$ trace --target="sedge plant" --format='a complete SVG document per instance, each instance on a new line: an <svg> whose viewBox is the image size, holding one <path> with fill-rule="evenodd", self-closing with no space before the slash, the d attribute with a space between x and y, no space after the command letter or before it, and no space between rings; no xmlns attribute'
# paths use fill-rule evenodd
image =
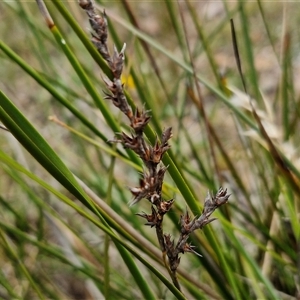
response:
<svg viewBox="0 0 300 300"><path fill-rule="evenodd" d="M1 160L0 229L0 297L4 299L223 299L297 299L299 295L299 181L300 177L298 156L299 100L297 71L298 47L296 30L299 11L296 3L275 3L271 7L263 2L226 1L210 3L188 1L132 2L125 0L118 2L86 1L72 2L54 1L6 2L1 5L0 50L0 120Z"/></svg>

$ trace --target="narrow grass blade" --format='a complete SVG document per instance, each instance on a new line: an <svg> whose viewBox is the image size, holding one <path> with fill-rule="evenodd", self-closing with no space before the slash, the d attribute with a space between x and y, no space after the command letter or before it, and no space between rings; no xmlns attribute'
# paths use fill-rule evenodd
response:
<svg viewBox="0 0 300 300"><path fill-rule="evenodd" d="M133 269L134 278L139 285L140 290L145 296L151 299L155 299L154 295L137 268L132 258L127 251L128 251L132 254L139 260L152 272L167 286L170 291L180 299L185 299L181 293L150 263L139 255L133 248L128 245L105 225L101 223L81 208L73 201L69 199L54 189L36 176L26 170L21 166L6 155L0 151L0 160L5 163L28 176L35 181L55 195L61 200L65 203L70 206L83 216L102 230L111 237L119 251L125 262L130 271Z"/></svg>
<svg viewBox="0 0 300 300"><path fill-rule="evenodd" d="M42 292L38 286L37 285L35 281L30 274L30 272L27 267L26 267L22 261L18 256L18 255L13 248L7 236L6 237L4 233L1 229L0 232L0 240L3 247L12 258L17 261L17 264L19 269L24 275L27 279L30 284L35 291L39 298L40 299L45 299Z"/></svg>
<svg viewBox="0 0 300 300"><path fill-rule="evenodd" d="M58 101L75 115L79 120L104 141L107 141L107 137L97 129L95 125L91 122L74 106L57 91L39 72L34 69L19 56L10 48L2 41L0 41L0 49L17 64L29 75L33 78L52 95Z"/></svg>

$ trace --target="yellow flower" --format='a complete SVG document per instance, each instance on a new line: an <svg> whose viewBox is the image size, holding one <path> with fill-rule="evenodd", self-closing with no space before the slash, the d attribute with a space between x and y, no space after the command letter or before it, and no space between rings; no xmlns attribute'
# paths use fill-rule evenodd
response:
<svg viewBox="0 0 300 300"><path fill-rule="evenodd" d="M121 76L121 80L123 84L124 83L125 84L125 88L128 89L134 89L135 87L134 81L131 75L129 74L124 74L124 72Z"/></svg>

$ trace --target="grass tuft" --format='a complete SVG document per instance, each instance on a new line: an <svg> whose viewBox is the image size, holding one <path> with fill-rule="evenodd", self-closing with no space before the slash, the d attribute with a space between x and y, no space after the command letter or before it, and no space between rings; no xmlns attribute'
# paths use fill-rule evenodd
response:
<svg viewBox="0 0 300 300"><path fill-rule="evenodd" d="M298 299L300 295L300 213L299 116L299 88L298 84L299 38L297 33L299 14L298 3L233 2L225 0L221 2L198 1L118 2L86 1L72 2L54 1L3 2L0 50L0 142L0 190L0 299L103 299ZM206 196L207 190L215 192Z"/></svg>

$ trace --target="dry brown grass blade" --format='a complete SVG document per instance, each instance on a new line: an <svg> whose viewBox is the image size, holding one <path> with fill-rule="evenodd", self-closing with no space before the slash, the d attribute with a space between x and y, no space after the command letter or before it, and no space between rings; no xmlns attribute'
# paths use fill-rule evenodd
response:
<svg viewBox="0 0 300 300"><path fill-rule="evenodd" d="M268 146L269 151L275 162L277 166L283 175L290 184L293 189L299 197L300 195L300 186L298 181L293 175L285 163L282 157L270 138L267 133L254 107L252 100L249 95L250 106L251 104L252 113L258 125L260 132L262 136L265 140ZM231 30L235 57L238 69L243 85L246 95L247 93L247 89L242 70L241 60L240 59L237 42L233 20L231 18Z"/></svg>
<svg viewBox="0 0 300 300"><path fill-rule="evenodd" d="M283 176L291 186L295 192L300 198L300 185L298 181L294 175L292 173L285 163L281 155L273 143L271 139L268 135L264 127L261 122L261 121L254 108L252 103L251 101L252 112L255 119L259 127L261 135L265 140L267 143L269 150L269 151L275 162L278 168Z"/></svg>
<svg viewBox="0 0 300 300"><path fill-rule="evenodd" d="M215 153L214 145L212 140L211 131L210 133L211 126L209 125L209 121L206 114L205 108L203 104L204 103L202 94L199 81L196 74L196 69L191 49L190 44L188 37L188 33L187 26L184 14L183 15L184 8L178 1L179 10L183 28L185 39L186 37L186 44L188 51L191 66L193 70L193 76L197 93L198 97L197 98L198 105L197 106L205 124L206 133L209 144L210 155L211 157L212 163L214 167L214 171L218 180L219 184L219 186L222 181L221 180L220 172Z"/></svg>
<svg viewBox="0 0 300 300"><path fill-rule="evenodd" d="M166 96L168 97L168 93L167 88L162 78L161 73L154 57L152 54L152 53L149 46L144 40L140 39L139 40L147 55L151 63L150 65L152 66L157 77ZM132 10L128 1L126 0L121 1L121 2L127 13L133 25L139 30L141 30L141 28Z"/></svg>

